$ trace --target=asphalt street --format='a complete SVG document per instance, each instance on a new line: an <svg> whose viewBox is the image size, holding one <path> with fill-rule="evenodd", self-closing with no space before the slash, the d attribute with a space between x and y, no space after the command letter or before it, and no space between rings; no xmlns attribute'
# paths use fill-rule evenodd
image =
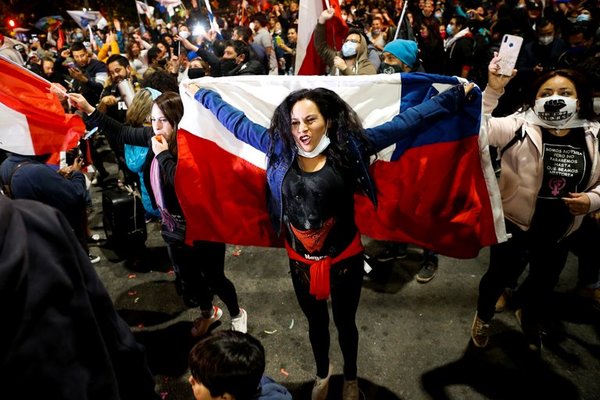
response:
<svg viewBox="0 0 600 400"><path fill-rule="evenodd" d="M526 349L525 341L513 311L507 310L497 315L492 325L492 337L487 348L480 350L470 345L470 329L475 309L479 281L488 266L489 250L484 248L477 258L465 260L441 257L438 275L430 282L422 285L413 279L419 268L421 249L410 247L407 259L373 264L374 270L365 277L357 319L360 334L359 353L359 385L365 399L577 399L600 399L600 311L573 293L577 274L576 259L570 257L554 296L547 304L555 317L547 329L540 357L533 355ZM172 271L157 222L147 224L149 233L142 261L135 265L121 258L102 241L91 250L103 258L95 267L108 290L120 315L126 320L139 342L145 345L150 366L156 378L157 390L166 399L193 399L187 379L187 355L194 342L189 333L198 310L187 309L175 291ZM261 340L267 352L267 374L288 388L295 399L309 399L315 370L307 332L307 324L295 298L288 270L287 258L284 249L246 247L228 245L226 260L226 273L236 286L241 306L248 310L248 332ZM342 363L334 327L331 322L332 341L331 356L334 367L329 399L341 399ZM90 217L93 232L105 237L102 226L101 187L93 187L94 210ZM363 236L368 254L375 255L382 249L381 244ZM215 329L230 329L230 319L226 312ZM214 303L223 306L218 298Z"/></svg>

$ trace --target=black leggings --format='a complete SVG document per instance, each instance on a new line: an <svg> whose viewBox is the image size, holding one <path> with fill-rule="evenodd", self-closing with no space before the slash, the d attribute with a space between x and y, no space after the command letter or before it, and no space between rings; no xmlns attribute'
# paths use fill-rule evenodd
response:
<svg viewBox="0 0 600 400"><path fill-rule="evenodd" d="M331 299L333 319L337 329L339 342L344 361L344 377L348 380L355 380L357 376L358 331L355 320L356 313L360 298L363 276L363 254L361 253L332 266L330 273ZM329 350L330 344L328 304L326 300L318 300L309 293L310 279L309 267L294 260L290 260L290 267L293 284L299 304L308 321L309 329L309 336L317 368L317 375L322 378L327 376L329 364Z"/></svg>
<svg viewBox="0 0 600 400"><path fill-rule="evenodd" d="M524 231L510 221L506 220L507 232L512 233L512 238L505 242L491 246L490 254L490 263L487 271L482 278L479 285L478 316L485 321L491 320L494 315L495 304L505 287L509 287L517 281L525 268L528 259L530 267L529 273L519 290L519 297L523 311L528 313L532 319L538 320L544 317L544 304L548 299L558 281L565 264L570 243L570 236L559 242L541 239L539 234L528 231Z"/></svg>
<svg viewBox="0 0 600 400"><path fill-rule="evenodd" d="M203 314L209 313L212 309L212 301L215 294L223 301L232 317L238 316L240 312L236 290L232 282L224 274L225 244L221 243L202 241L195 241L191 247L183 243L168 244L168 250L176 275L176 284L179 293L188 307L199 307Z"/></svg>

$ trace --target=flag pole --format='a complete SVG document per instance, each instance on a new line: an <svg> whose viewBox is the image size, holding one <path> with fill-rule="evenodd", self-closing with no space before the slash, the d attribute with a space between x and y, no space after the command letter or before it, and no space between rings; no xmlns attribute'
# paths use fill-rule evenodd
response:
<svg viewBox="0 0 600 400"><path fill-rule="evenodd" d="M394 37L394 41L395 40L399 37L398 36L402 22L403 22L406 11L407 5L407 0L404 0L403 4L403 8L401 14Z"/></svg>

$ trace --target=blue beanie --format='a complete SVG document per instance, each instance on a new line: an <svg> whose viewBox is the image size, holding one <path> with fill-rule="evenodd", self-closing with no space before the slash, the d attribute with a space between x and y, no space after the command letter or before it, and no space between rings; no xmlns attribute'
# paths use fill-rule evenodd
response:
<svg viewBox="0 0 600 400"><path fill-rule="evenodd" d="M410 40L398 39L388 43L384 48L382 52L388 52L397 58L405 64L412 69L415 64L417 59L418 49L416 42Z"/></svg>

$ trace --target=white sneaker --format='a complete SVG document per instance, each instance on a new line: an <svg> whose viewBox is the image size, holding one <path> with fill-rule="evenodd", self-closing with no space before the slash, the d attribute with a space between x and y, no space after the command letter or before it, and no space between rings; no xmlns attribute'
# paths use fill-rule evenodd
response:
<svg viewBox="0 0 600 400"><path fill-rule="evenodd" d="M88 254L89 259L92 264L98 263L101 259L101 257L96 255L94 255L90 253L91 254Z"/></svg>
<svg viewBox="0 0 600 400"><path fill-rule="evenodd" d="M240 313L237 317L233 318L232 317L231 324L232 330L244 333L247 333L247 312L242 308L240 308Z"/></svg>
<svg viewBox="0 0 600 400"><path fill-rule="evenodd" d="M315 380L311 395L311 400L326 400L328 396L329 380L332 374L333 367L330 363L329 367L328 374L325 378L316 377Z"/></svg>
<svg viewBox="0 0 600 400"><path fill-rule="evenodd" d="M213 306L213 313L210 318L206 318L202 317L198 318L193 322L193 326L191 332L191 336L198 337L204 335L208 330L211 325L216 322L221 318L223 312L218 306Z"/></svg>

